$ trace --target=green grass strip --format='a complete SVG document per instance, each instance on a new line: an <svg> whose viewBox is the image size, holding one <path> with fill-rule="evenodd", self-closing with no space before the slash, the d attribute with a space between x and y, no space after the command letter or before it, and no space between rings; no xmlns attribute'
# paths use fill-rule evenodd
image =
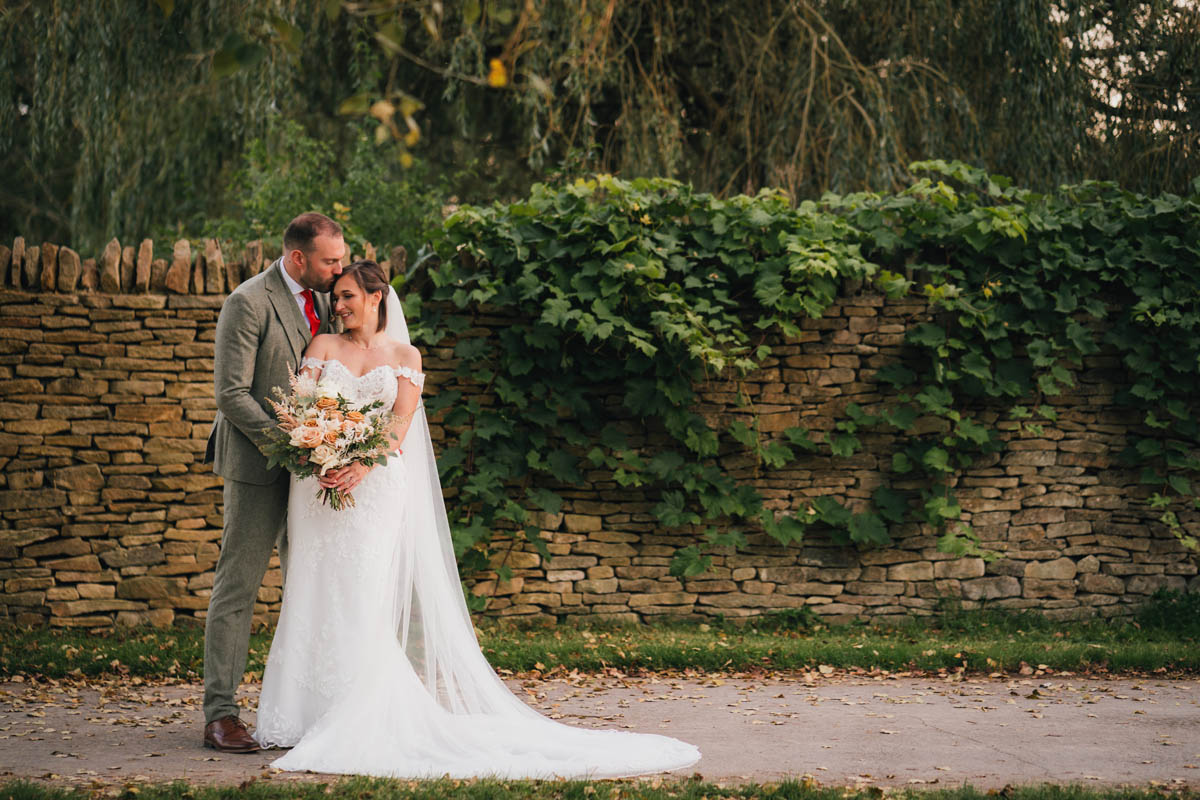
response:
<svg viewBox="0 0 1200 800"><path fill-rule="evenodd" d="M249 782L238 787L198 787L183 782L130 786L111 796L139 800L223 800L234 797L244 800L325 800L342 797L357 800L726 800L760 798L779 800L877 800L885 794L878 788L852 789L814 786L800 781L731 787L691 780L675 782L628 782L460 780L412 781L353 778L330 784ZM1098 789L1075 786L1038 785L1022 787L1006 787L1001 793L986 792L968 787L934 790L890 789L885 796L903 800L983 800L1000 796L1008 800L1161 800L1165 797L1190 798L1196 796L1189 791L1171 792L1161 789ZM94 797L91 791L54 788L29 782L19 781L0 785L0 800L81 800Z"/></svg>
<svg viewBox="0 0 1200 800"><path fill-rule="evenodd" d="M803 615L787 614L762 618L751 624L705 624L681 621L622 627L574 624L524 629L487 622L480 632L480 645L491 664L498 670L525 671L672 670L728 671L817 669L956 670L1014 672L1026 667L1068 671L1086 670L1200 672L1200 603L1194 594L1157 601L1136 620L1055 623L1034 614L950 613L890 629L862 625L824 626ZM122 675L195 680L202 675L203 633L197 628L123 629L97 633L9 628L0 630L0 676L25 675L53 678ZM252 637L248 670L261 673L270 644L269 632Z"/></svg>

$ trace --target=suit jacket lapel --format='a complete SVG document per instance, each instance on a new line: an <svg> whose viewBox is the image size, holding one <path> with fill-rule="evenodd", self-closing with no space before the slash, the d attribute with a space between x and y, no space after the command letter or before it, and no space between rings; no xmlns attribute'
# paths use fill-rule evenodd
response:
<svg viewBox="0 0 1200 800"><path fill-rule="evenodd" d="M315 303L318 316L320 320L320 327L318 333L331 333L333 330L330 319L330 312L329 295L326 293L320 293L314 292Z"/></svg>
<svg viewBox="0 0 1200 800"><path fill-rule="evenodd" d="M272 267L272 272L266 284L272 306L284 329L295 354L297 366L311 337L308 323L295 300L282 275L283 264L278 260Z"/></svg>

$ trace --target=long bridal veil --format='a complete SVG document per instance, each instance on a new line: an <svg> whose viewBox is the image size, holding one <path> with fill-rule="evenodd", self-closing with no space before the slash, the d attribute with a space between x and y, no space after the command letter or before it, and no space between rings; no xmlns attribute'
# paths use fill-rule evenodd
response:
<svg viewBox="0 0 1200 800"><path fill-rule="evenodd" d="M461 586L428 423L422 402L403 444L408 481L403 502L409 517L407 530L420 533L404 548L398 548L393 568L398 583L391 623L412 666L431 695L448 710L457 713L487 713L509 708L537 718L538 714L512 696L480 652ZM396 290L388 290L386 335L405 344L412 342Z"/></svg>

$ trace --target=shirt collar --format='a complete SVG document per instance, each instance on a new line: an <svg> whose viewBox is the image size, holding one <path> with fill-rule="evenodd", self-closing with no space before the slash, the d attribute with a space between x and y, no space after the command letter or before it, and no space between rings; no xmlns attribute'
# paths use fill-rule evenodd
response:
<svg viewBox="0 0 1200 800"><path fill-rule="evenodd" d="M293 295L298 295L304 291L304 287L294 280L290 275L285 266L282 260L280 262L280 269L285 283Z"/></svg>

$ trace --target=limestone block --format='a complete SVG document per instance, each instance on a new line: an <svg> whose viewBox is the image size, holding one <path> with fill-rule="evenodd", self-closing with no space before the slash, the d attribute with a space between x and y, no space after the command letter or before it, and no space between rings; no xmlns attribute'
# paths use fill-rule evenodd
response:
<svg viewBox="0 0 1200 800"><path fill-rule="evenodd" d="M586 575L586 579L593 580L599 580L613 578L615 574L612 566L595 566L587 568Z"/></svg>
<svg viewBox="0 0 1200 800"><path fill-rule="evenodd" d="M495 597L516 594L523 589L525 579L521 577L515 577L507 581L499 581L495 579L479 581L471 588L472 594L482 597Z"/></svg>
<svg viewBox="0 0 1200 800"><path fill-rule="evenodd" d="M157 258L150 263L148 291L156 292L165 290L166 286L166 278L169 266L167 260L162 258Z"/></svg>
<svg viewBox="0 0 1200 800"><path fill-rule="evenodd" d="M165 555L159 544L128 548L115 548L100 554L100 558L108 567L115 568L156 564L165 562Z"/></svg>
<svg viewBox="0 0 1200 800"><path fill-rule="evenodd" d="M578 592L597 594L601 595L616 592L618 588L618 581L615 577L610 579L576 581L574 589Z"/></svg>
<svg viewBox="0 0 1200 800"><path fill-rule="evenodd" d="M39 607L45 604L46 600L46 591L30 591L24 592L6 593L3 598L3 602L10 607L26 607L30 608Z"/></svg>
<svg viewBox="0 0 1200 800"><path fill-rule="evenodd" d="M185 239L181 239L174 244L173 249L172 261L166 272L164 279L164 289L179 294L188 294L191 277L191 252L190 243Z"/></svg>
<svg viewBox="0 0 1200 800"><path fill-rule="evenodd" d="M152 576L139 576L124 579L116 587L117 596L127 599L157 599L170 597L182 594L186 591L186 583L183 579Z"/></svg>
<svg viewBox="0 0 1200 800"><path fill-rule="evenodd" d="M647 606L670 605L689 605L696 602L698 595L684 591L662 592L631 595L628 601L629 608L638 608Z"/></svg>
<svg viewBox="0 0 1200 800"><path fill-rule="evenodd" d="M812 610L819 615L823 617L838 616L853 616L862 614L864 607L856 604L836 603L830 603L826 604L816 605L811 606Z"/></svg>
<svg viewBox="0 0 1200 800"><path fill-rule="evenodd" d="M731 580L692 580L685 583L684 587L685 591L698 594L702 593L731 592L737 590L737 584Z"/></svg>
<svg viewBox="0 0 1200 800"><path fill-rule="evenodd" d="M780 594L806 596L836 596L842 594L844 590L844 584L836 583L827 583L812 581L802 581L780 585L777 590Z"/></svg>
<svg viewBox="0 0 1200 800"><path fill-rule="evenodd" d="M60 508L66 504L67 496L65 492L57 489L36 489L38 490L0 491L0 511L15 511L20 510Z"/></svg>
<svg viewBox="0 0 1200 800"><path fill-rule="evenodd" d="M1028 577L1023 582L1023 597L1028 598L1040 598L1065 599L1075 597L1076 585L1073 580L1059 580Z"/></svg>
<svg viewBox="0 0 1200 800"><path fill-rule="evenodd" d="M1115 576L1093 573L1087 573L1078 577L1078 586L1081 591L1100 594L1112 594L1119 595L1125 593L1125 582Z"/></svg>
<svg viewBox="0 0 1200 800"><path fill-rule="evenodd" d="M499 569L504 566L513 569L529 569L539 567L541 563L541 557L538 553L516 550L505 550L492 554L490 565L493 569Z"/></svg>
<svg viewBox="0 0 1200 800"><path fill-rule="evenodd" d="M573 545L573 552L579 554L587 554L606 557L634 556L638 554L636 550L627 544L619 543L606 543L586 541Z"/></svg>
<svg viewBox="0 0 1200 800"><path fill-rule="evenodd" d="M32 290L39 288L39 273L41 265L40 256L40 247L36 246L26 247L22 272L22 282L25 287Z"/></svg>
<svg viewBox="0 0 1200 800"><path fill-rule="evenodd" d="M1126 583L1126 592L1133 594L1151 595L1162 589L1183 592L1187 586L1187 580L1181 576L1151 575L1136 575L1129 578Z"/></svg>
<svg viewBox="0 0 1200 800"><path fill-rule="evenodd" d="M219 246L214 239L206 239L204 246L205 282L204 291L209 294L221 294L225 292L226 280L226 270L224 258Z"/></svg>
<svg viewBox="0 0 1200 800"><path fill-rule="evenodd" d="M40 247L41 264L38 288L45 292L54 292L57 282L58 246L45 241Z"/></svg>
<svg viewBox="0 0 1200 800"><path fill-rule="evenodd" d="M935 578L958 579L965 579L976 578L984 576L986 567L985 561L981 558L966 557L955 559L939 561L933 564Z"/></svg>
<svg viewBox="0 0 1200 800"><path fill-rule="evenodd" d="M845 584L845 592L850 593L870 596L887 595L898 595L903 593L905 585L901 582L893 582L883 581L877 582L858 581Z"/></svg>
<svg viewBox="0 0 1200 800"><path fill-rule="evenodd" d="M815 576L818 568L805 566L791 566L787 567L765 567L759 570L761 579L775 583L792 583L806 581ZM752 577L755 572L752 572L744 577ZM736 576L736 580L745 579L741 576Z"/></svg>
<svg viewBox="0 0 1200 800"><path fill-rule="evenodd" d="M14 239L13 247L11 253L11 261L6 281L7 285L19 289L22 285L22 272L26 247L24 238L19 236Z"/></svg>
<svg viewBox="0 0 1200 800"><path fill-rule="evenodd" d="M560 593L544 592L525 592L519 594L513 595L511 599L514 604L533 604L541 606L554 607L562 606L562 597Z"/></svg>
<svg viewBox="0 0 1200 800"><path fill-rule="evenodd" d="M1070 580L1075 577L1077 570L1074 560L1070 558L1065 557L1046 562L1029 562L1025 567L1024 574L1025 578L1031 578L1047 580Z"/></svg>
<svg viewBox="0 0 1200 800"><path fill-rule="evenodd" d="M123 291L132 291L135 274L135 249L131 246L125 246L121 251L120 284Z"/></svg>
<svg viewBox="0 0 1200 800"><path fill-rule="evenodd" d="M79 583L74 586L78 598L91 599L110 599L116 597L116 586L112 584L88 583Z"/></svg>
<svg viewBox="0 0 1200 800"><path fill-rule="evenodd" d="M81 268L80 285L80 289L89 292L97 290L100 284L100 276L98 264L95 258L85 258Z"/></svg>
<svg viewBox="0 0 1200 800"><path fill-rule="evenodd" d="M56 287L58 292L74 292L79 284L82 273L82 265L79 254L68 247L63 247L58 250L57 279Z"/></svg>
<svg viewBox="0 0 1200 800"><path fill-rule="evenodd" d="M889 567L887 571L887 581L925 581L934 579L934 564L930 562L913 562L904 564L900 564Z"/></svg>
<svg viewBox="0 0 1200 800"><path fill-rule="evenodd" d="M100 281L100 288L106 293L116 293L120 291L120 271L121 249L119 241L114 237L106 246L99 261Z"/></svg>
<svg viewBox="0 0 1200 800"><path fill-rule="evenodd" d="M243 256L243 274L242 279L245 280L260 273L263 266L263 252L261 240L256 240L246 244Z"/></svg>
<svg viewBox="0 0 1200 800"><path fill-rule="evenodd" d="M55 584L53 578L49 577L31 577L27 578L15 578L7 580L3 584L4 593L8 594L49 589Z"/></svg>
<svg viewBox="0 0 1200 800"><path fill-rule="evenodd" d="M21 554L26 558L41 558L45 556L74 556L83 555L93 552L85 539L68 537L53 539L49 541L26 547Z"/></svg>
<svg viewBox="0 0 1200 800"><path fill-rule="evenodd" d="M1021 583L1014 577L1007 575L978 578L962 582L962 597L967 600L990 600L1009 597L1018 597L1021 593Z"/></svg>
<svg viewBox="0 0 1200 800"><path fill-rule="evenodd" d="M150 287L150 279L151 273L154 268L154 241L144 238L138 247L137 265L133 268L133 284L125 289L132 291L148 291Z"/></svg>
<svg viewBox="0 0 1200 800"><path fill-rule="evenodd" d="M564 515L566 530L570 532L579 532L598 531L602 529L603 524L603 520L598 516L574 514L569 513Z"/></svg>
<svg viewBox="0 0 1200 800"><path fill-rule="evenodd" d="M1100 563L1098 559L1095 555L1089 555L1078 561L1076 566L1078 575L1099 573Z"/></svg>
<svg viewBox="0 0 1200 800"><path fill-rule="evenodd" d="M105 480L99 466L92 464L87 464L59 469L52 472L51 477L53 485L59 488L76 491L94 491L103 488L105 484Z"/></svg>
<svg viewBox="0 0 1200 800"><path fill-rule="evenodd" d="M67 617L104 612L126 610L145 610L145 605L136 601L120 599L80 599L82 600L49 603L51 612L56 616Z"/></svg>
<svg viewBox="0 0 1200 800"><path fill-rule="evenodd" d="M741 586L742 591L751 594L764 595L773 593L776 588L776 584L767 582L749 580L743 582Z"/></svg>
<svg viewBox="0 0 1200 800"><path fill-rule="evenodd" d="M1024 500L1024 505L1028 507L1037 506L1045 506L1069 508L1076 508L1083 505L1083 500L1079 495L1072 492L1049 492L1043 495L1031 497Z"/></svg>
<svg viewBox="0 0 1200 800"><path fill-rule="evenodd" d="M749 608L796 608L805 605L805 598L801 596L794 596L778 594L758 595L736 592L729 593L701 595L697 596L697 602L703 605L726 609Z"/></svg>
<svg viewBox="0 0 1200 800"><path fill-rule="evenodd" d="M0 245L0 286L6 285L9 274L10 265L12 261L12 250L5 245Z"/></svg>
<svg viewBox="0 0 1200 800"><path fill-rule="evenodd" d="M1066 518L1064 509L1057 507L1037 507L1025 509L1012 515L1010 525L1025 525L1055 523L1060 523Z"/></svg>
<svg viewBox="0 0 1200 800"><path fill-rule="evenodd" d="M861 555L861 562L864 566L877 565L888 565L915 561L921 557L919 553L906 550L892 549L881 549L877 550L866 550Z"/></svg>
<svg viewBox="0 0 1200 800"><path fill-rule="evenodd" d="M1066 522L1053 523L1046 526L1046 535L1050 538L1085 535L1092 532L1092 523L1087 521L1068 521Z"/></svg>
<svg viewBox="0 0 1200 800"><path fill-rule="evenodd" d="M144 611L121 611L116 614L115 624L120 627L134 627L144 625L160 628L169 628L175 621L175 610L168 608L157 608Z"/></svg>

